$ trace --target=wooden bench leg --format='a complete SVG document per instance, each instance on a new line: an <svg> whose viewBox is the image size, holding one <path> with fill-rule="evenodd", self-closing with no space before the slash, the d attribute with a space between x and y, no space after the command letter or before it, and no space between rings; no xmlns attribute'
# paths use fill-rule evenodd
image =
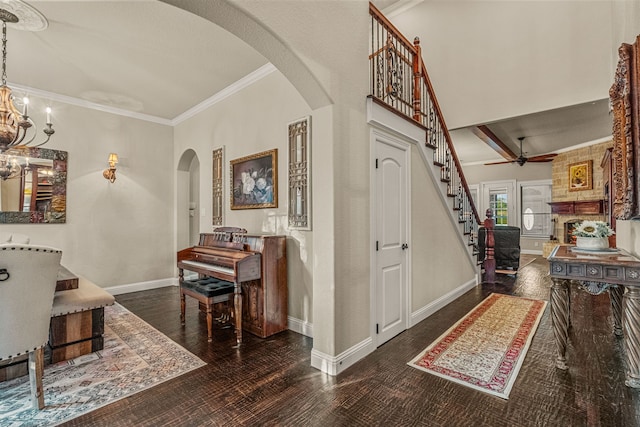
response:
<svg viewBox="0 0 640 427"><path fill-rule="evenodd" d="M181 301L180 300L181 308L181 312L180 316L181 324L184 325L185 325L185 313L186 305L185 294L184 294L181 289L180 295Z"/></svg>
<svg viewBox="0 0 640 427"><path fill-rule="evenodd" d="M240 284L236 284L234 291L234 298L235 324L236 340L238 345L242 343L242 296Z"/></svg>
<svg viewBox="0 0 640 427"><path fill-rule="evenodd" d="M206 314L207 322L207 326L208 342L212 342L212 326L213 318L212 307L212 303L208 303L207 305Z"/></svg>

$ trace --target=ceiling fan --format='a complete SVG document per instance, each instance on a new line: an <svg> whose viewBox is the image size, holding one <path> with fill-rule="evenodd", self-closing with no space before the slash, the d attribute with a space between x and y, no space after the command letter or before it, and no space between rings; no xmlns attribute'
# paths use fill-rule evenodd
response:
<svg viewBox="0 0 640 427"><path fill-rule="evenodd" d="M523 153L522 144L525 137L519 137L518 139L520 143L520 153L517 158L509 159L506 161L487 163L484 165L491 165L512 163L516 163L521 166L528 162L549 162L553 160L553 156L554 157L558 155L555 153L544 154L530 157L525 157Z"/></svg>
<svg viewBox="0 0 640 427"><path fill-rule="evenodd" d="M530 157L526 157L523 152L522 144L525 137L519 137L518 139L520 143L520 153L518 156L485 125L477 125L472 130L475 135L506 159L506 161L487 163L484 165L492 165L501 164L516 163L522 166L528 162L550 162L558 154L554 153L544 154Z"/></svg>

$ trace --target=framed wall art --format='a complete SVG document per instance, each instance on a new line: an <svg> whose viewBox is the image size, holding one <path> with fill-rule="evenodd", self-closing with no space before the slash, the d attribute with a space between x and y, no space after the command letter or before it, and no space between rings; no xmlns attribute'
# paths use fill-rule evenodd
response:
<svg viewBox="0 0 640 427"><path fill-rule="evenodd" d="M289 171L288 224L290 229L311 230L311 140L310 117L305 117L288 125L288 139L289 157L288 161Z"/></svg>
<svg viewBox="0 0 640 427"><path fill-rule="evenodd" d="M569 191L574 191L591 190L593 185L592 176L592 160L589 160L571 164L568 166L569 184Z"/></svg>
<svg viewBox="0 0 640 427"><path fill-rule="evenodd" d="M277 183L277 149L273 149L230 161L230 168L231 197L230 202L232 210L243 209L270 208L277 208L278 204Z"/></svg>

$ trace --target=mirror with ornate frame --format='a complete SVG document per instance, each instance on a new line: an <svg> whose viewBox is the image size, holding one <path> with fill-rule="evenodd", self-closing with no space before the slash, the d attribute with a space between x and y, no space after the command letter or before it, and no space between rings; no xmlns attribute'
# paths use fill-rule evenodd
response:
<svg viewBox="0 0 640 427"><path fill-rule="evenodd" d="M66 202L67 152L63 151L41 148L21 148L8 150L0 155L0 223L11 224L42 223L66 223Z"/></svg>

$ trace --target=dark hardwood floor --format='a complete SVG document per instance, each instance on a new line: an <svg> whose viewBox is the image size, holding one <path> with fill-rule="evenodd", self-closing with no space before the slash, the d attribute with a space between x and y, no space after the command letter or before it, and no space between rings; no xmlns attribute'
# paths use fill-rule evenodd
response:
<svg viewBox="0 0 640 427"><path fill-rule="evenodd" d="M205 361L206 366L73 420L65 425L122 426L236 426L596 426L640 426L640 392L624 386L622 341L613 335L608 295L593 297L574 289L572 293L573 326L570 332L569 371L563 372L554 367L555 350L548 305L508 401L454 383L410 367L406 363L492 292L502 293L548 300L550 283L547 260L539 258L520 271L517 278L499 275L500 284L478 286L416 326L393 339L337 377L328 376L310 367L311 338L287 331L264 340L245 333L245 344L235 349L232 329L214 329L214 343L207 343L205 319L198 311L195 301L188 299L186 327L179 325L179 292L173 287L118 296L117 301Z"/></svg>

